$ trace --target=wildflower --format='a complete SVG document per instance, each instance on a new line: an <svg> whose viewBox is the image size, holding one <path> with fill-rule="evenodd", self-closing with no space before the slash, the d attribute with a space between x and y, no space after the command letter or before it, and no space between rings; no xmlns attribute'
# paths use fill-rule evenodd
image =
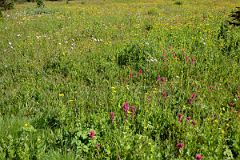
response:
<svg viewBox="0 0 240 160"><path fill-rule="evenodd" d="M93 130L89 132L89 138L92 139L93 139L95 135L95 130L94 132Z"/></svg>
<svg viewBox="0 0 240 160"><path fill-rule="evenodd" d="M161 81L161 78L159 74L157 77L157 81Z"/></svg>
<svg viewBox="0 0 240 160"><path fill-rule="evenodd" d="M227 104L231 107L234 107L235 105L236 104L232 101Z"/></svg>
<svg viewBox="0 0 240 160"><path fill-rule="evenodd" d="M125 113L127 113L129 109L129 105L128 102L125 102L123 106L123 109Z"/></svg>
<svg viewBox="0 0 240 160"><path fill-rule="evenodd" d="M180 113L178 115L179 120L180 119L182 119L184 115Z"/></svg>
<svg viewBox="0 0 240 160"><path fill-rule="evenodd" d="M139 72L140 75L144 74L143 73L142 69L140 69Z"/></svg>
<svg viewBox="0 0 240 160"><path fill-rule="evenodd" d="M135 116L136 112L136 107L134 106L131 107L132 115L133 116Z"/></svg>
<svg viewBox="0 0 240 160"><path fill-rule="evenodd" d="M64 93L59 93L59 97L63 97L64 95Z"/></svg>
<svg viewBox="0 0 240 160"><path fill-rule="evenodd" d="M186 63L190 62L189 61L189 57L187 55L185 59Z"/></svg>
<svg viewBox="0 0 240 160"><path fill-rule="evenodd" d="M129 75L130 80L133 76L133 74L131 72Z"/></svg>
<svg viewBox="0 0 240 160"><path fill-rule="evenodd" d="M195 65L196 63L196 58L194 57L192 57L192 64Z"/></svg>
<svg viewBox="0 0 240 160"><path fill-rule="evenodd" d="M101 148L101 144L97 143L99 144L96 144L96 148L99 149Z"/></svg>
<svg viewBox="0 0 240 160"><path fill-rule="evenodd" d="M165 99L168 95L166 91L165 90L162 94Z"/></svg>
<svg viewBox="0 0 240 160"><path fill-rule="evenodd" d="M193 127L194 126L196 125L196 121L193 120L192 123Z"/></svg>
<svg viewBox="0 0 240 160"><path fill-rule="evenodd" d="M178 114L178 120L181 124L182 122L183 116L185 115L182 114Z"/></svg>
<svg viewBox="0 0 240 160"><path fill-rule="evenodd" d="M113 124L114 120L114 112L110 112L110 118Z"/></svg>
<svg viewBox="0 0 240 160"><path fill-rule="evenodd" d="M116 89L113 85L111 88L112 89L112 93L116 93Z"/></svg>
<svg viewBox="0 0 240 160"><path fill-rule="evenodd" d="M191 117L186 117L186 120L189 121L191 120Z"/></svg>
<svg viewBox="0 0 240 160"><path fill-rule="evenodd" d="M192 93L191 98L194 99L196 98L197 94L196 93Z"/></svg>
<svg viewBox="0 0 240 160"><path fill-rule="evenodd" d="M197 95L196 93L192 93L191 98L188 99L188 104L192 105L193 101L196 99Z"/></svg>
<svg viewBox="0 0 240 160"><path fill-rule="evenodd" d="M179 149L180 149L184 148L184 144L183 143L179 143L175 146Z"/></svg>
<svg viewBox="0 0 240 160"><path fill-rule="evenodd" d="M197 154L196 156L196 160L202 160L203 156L201 154Z"/></svg>

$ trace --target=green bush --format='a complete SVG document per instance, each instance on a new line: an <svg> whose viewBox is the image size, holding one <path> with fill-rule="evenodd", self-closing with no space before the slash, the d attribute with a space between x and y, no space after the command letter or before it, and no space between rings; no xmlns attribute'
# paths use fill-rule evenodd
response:
<svg viewBox="0 0 240 160"><path fill-rule="evenodd" d="M37 6L38 8L46 6L45 5L43 0L42 0L36 0Z"/></svg>
<svg viewBox="0 0 240 160"><path fill-rule="evenodd" d="M7 10L15 8L14 7L14 1L12 0L1 0L0 3L0 9Z"/></svg>

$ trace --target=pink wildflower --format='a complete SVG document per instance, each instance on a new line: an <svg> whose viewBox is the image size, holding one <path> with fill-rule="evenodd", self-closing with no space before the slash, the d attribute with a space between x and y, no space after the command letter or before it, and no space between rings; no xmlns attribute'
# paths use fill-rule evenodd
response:
<svg viewBox="0 0 240 160"><path fill-rule="evenodd" d="M114 112L110 112L110 118L113 123L114 121Z"/></svg>
<svg viewBox="0 0 240 160"><path fill-rule="evenodd" d="M95 130L94 132L93 130L89 132L89 138L92 139L93 139L95 135Z"/></svg>
<svg viewBox="0 0 240 160"><path fill-rule="evenodd" d="M184 147L184 143L179 143L175 146L179 149L185 148Z"/></svg>
<svg viewBox="0 0 240 160"><path fill-rule="evenodd" d="M185 115L182 114L178 114L178 120L181 124L182 122L183 116Z"/></svg>
<svg viewBox="0 0 240 160"><path fill-rule="evenodd" d="M196 160L202 160L203 156L201 154L197 154L196 156Z"/></svg>
<svg viewBox="0 0 240 160"><path fill-rule="evenodd" d="M125 113L127 113L129 109L129 103L127 102L126 101L123 105L123 109Z"/></svg>

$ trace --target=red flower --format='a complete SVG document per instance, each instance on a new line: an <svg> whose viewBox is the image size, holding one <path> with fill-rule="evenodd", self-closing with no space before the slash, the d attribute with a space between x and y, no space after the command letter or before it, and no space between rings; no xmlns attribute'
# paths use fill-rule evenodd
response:
<svg viewBox="0 0 240 160"><path fill-rule="evenodd" d="M123 109L125 113L127 113L129 109L129 105L128 102L125 102L123 105Z"/></svg>
<svg viewBox="0 0 240 160"><path fill-rule="evenodd" d="M165 90L162 94L165 99L168 95L166 91Z"/></svg>
<svg viewBox="0 0 240 160"><path fill-rule="evenodd" d="M192 93L191 98L194 99L198 96L197 95L196 93Z"/></svg>
<svg viewBox="0 0 240 160"><path fill-rule="evenodd" d="M192 105L193 101L196 99L197 95L196 93L192 93L191 98L188 99L188 104Z"/></svg>
<svg viewBox="0 0 240 160"><path fill-rule="evenodd" d="M143 72L141 68L139 71L140 76L142 73L143 75Z"/></svg>
<svg viewBox="0 0 240 160"><path fill-rule="evenodd" d="M196 63L196 58L194 57L192 57L192 64L195 65Z"/></svg>
<svg viewBox="0 0 240 160"><path fill-rule="evenodd" d="M194 126L196 125L196 121L193 120L192 123L193 127Z"/></svg>
<svg viewBox="0 0 240 160"><path fill-rule="evenodd" d="M178 120L181 124L182 122L183 116L185 115L182 114L178 114Z"/></svg>
<svg viewBox="0 0 240 160"><path fill-rule="evenodd" d="M136 113L136 107L134 106L131 107L132 115L133 117Z"/></svg>
<svg viewBox="0 0 240 160"><path fill-rule="evenodd" d="M191 117L186 117L186 120L190 121L191 119Z"/></svg>
<svg viewBox="0 0 240 160"><path fill-rule="evenodd" d="M184 115L180 113L178 115L179 120L180 119L182 119Z"/></svg>
<svg viewBox="0 0 240 160"><path fill-rule="evenodd" d="M175 146L179 149L181 149L185 146L184 145L183 143L179 143Z"/></svg>
<svg viewBox="0 0 240 160"><path fill-rule="evenodd" d="M197 154L196 156L196 160L202 160L203 156L201 154Z"/></svg>
<svg viewBox="0 0 240 160"><path fill-rule="evenodd" d="M133 74L131 72L129 75L130 80L133 76Z"/></svg>
<svg viewBox="0 0 240 160"><path fill-rule="evenodd" d="M110 118L113 123L114 121L114 112L110 112Z"/></svg>
<svg viewBox="0 0 240 160"><path fill-rule="evenodd" d="M93 130L89 132L89 138L92 139L93 139L95 135L95 130L94 132Z"/></svg>
<svg viewBox="0 0 240 160"><path fill-rule="evenodd" d="M231 102L228 103L228 104L230 107L234 107L235 105L235 103L231 101Z"/></svg>

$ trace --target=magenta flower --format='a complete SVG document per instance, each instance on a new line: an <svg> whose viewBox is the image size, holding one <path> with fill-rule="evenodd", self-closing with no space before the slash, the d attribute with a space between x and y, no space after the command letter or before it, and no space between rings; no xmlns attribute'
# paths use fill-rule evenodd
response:
<svg viewBox="0 0 240 160"><path fill-rule="evenodd" d="M201 154L197 154L196 156L196 160L202 160L203 156Z"/></svg>
<svg viewBox="0 0 240 160"><path fill-rule="evenodd" d="M113 124L114 120L114 112L110 112L110 118Z"/></svg>
<svg viewBox="0 0 240 160"><path fill-rule="evenodd" d="M183 116L185 115L182 114L178 114L178 120L181 124L182 122Z"/></svg>
<svg viewBox="0 0 240 160"><path fill-rule="evenodd" d="M159 74L157 77L157 81L161 81L161 78Z"/></svg>
<svg viewBox="0 0 240 160"><path fill-rule="evenodd" d="M184 143L179 143L175 146L179 149L185 148L184 147Z"/></svg>
<svg viewBox="0 0 240 160"><path fill-rule="evenodd" d="M127 113L129 109L129 103L127 102L126 101L123 105L123 109L125 113Z"/></svg>
<svg viewBox="0 0 240 160"><path fill-rule="evenodd" d="M196 93L192 93L191 98L188 99L188 104L192 105L193 101L196 99L197 95Z"/></svg>
<svg viewBox="0 0 240 160"><path fill-rule="evenodd" d="M93 130L89 132L89 138L92 139L93 139L95 135L95 130L94 132Z"/></svg>
<svg viewBox="0 0 240 160"><path fill-rule="evenodd" d="M191 117L186 117L186 120L189 121L191 120Z"/></svg>
<svg viewBox="0 0 240 160"><path fill-rule="evenodd" d="M191 98L191 99L195 99L197 96L197 94L196 93L192 93Z"/></svg>
<svg viewBox="0 0 240 160"><path fill-rule="evenodd" d="M180 113L178 115L179 120L180 119L182 119L184 115Z"/></svg>

